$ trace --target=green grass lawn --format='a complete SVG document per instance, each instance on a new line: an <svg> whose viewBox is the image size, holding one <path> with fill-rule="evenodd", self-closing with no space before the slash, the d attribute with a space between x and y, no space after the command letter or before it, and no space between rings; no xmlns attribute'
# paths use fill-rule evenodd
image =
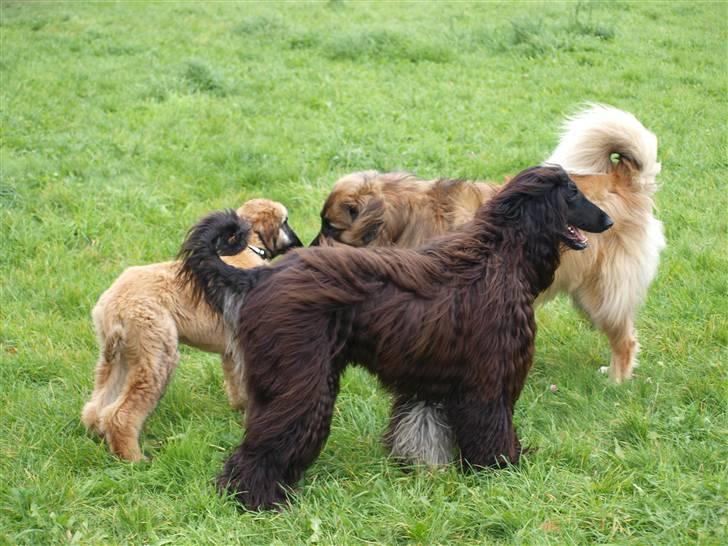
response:
<svg viewBox="0 0 728 546"><path fill-rule="evenodd" d="M728 5L724 3L365 3L333 1L321 3L2 3L0 66L1 126L0 251L0 544L163 544L551 543L726 544L728 521L728 236L727 159ZM213 478L242 434L241 417L227 408L217 356L186 349L170 389L145 427L142 447L152 462L131 465L111 457L103 443L85 433L78 416L90 391L97 350L89 313L98 296L126 266L170 259L188 227L205 212L261 195L284 202L303 241L317 233L319 207L336 177L358 169L411 170L424 177L448 176L499 180L545 158L555 145L560 121L586 101L602 101L632 112L658 136L663 167L656 204L668 238L658 277L637 322L643 351L635 380L617 388L595 370L608 362L609 344L563 300L540 311L536 360L515 414L523 444L536 448L518 468L463 476L453 468L405 473L388 460L380 439L388 413L389 398L366 373L352 368L345 375L328 444L299 487L291 508L281 513L244 513L214 491Z"/></svg>

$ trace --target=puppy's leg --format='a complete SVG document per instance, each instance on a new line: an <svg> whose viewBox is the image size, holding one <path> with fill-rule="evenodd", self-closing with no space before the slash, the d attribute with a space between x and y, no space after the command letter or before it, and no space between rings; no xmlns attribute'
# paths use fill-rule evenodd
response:
<svg viewBox="0 0 728 546"><path fill-rule="evenodd" d="M602 285L589 285L583 288L578 295L572 295L574 304L585 312L594 326L606 334L609 340L611 348L611 359L609 368L601 367L600 371L609 373L611 379L616 383L620 383L631 378L633 369L636 365L637 355L639 348L634 327L634 319L640 299L636 293L631 293L626 289L622 292L612 291L611 295L606 292Z"/></svg>
<svg viewBox="0 0 728 546"><path fill-rule="evenodd" d="M124 389L117 401L103 410L101 417L106 439L112 452L121 458L136 462L143 458L139 444L139 435L144 422L159 401L179 360L179 355L176 344L167 343L157 349L154 353L143 355L133 363L129 362L129 368Z"/></svg>
<svg viewBox="0 0 728 546"><path fill-rule="evenodd" d="M235 410L243 411L247 404L247 394L244 382L244 366L242 356L237 357L229 352L222 355L222 367L225 380L225 387L230 406Z"/></svg>
<svg viewBox="0 0 728 546"><path fill-rule="evenodd" d="M432 466L444 465L452 461L455 440L453 431L449 424L446 412L442 404L428 402L404 396L396 396L393 403L392 412L388 429L384 437L385 444L390 450L391 456L405 464L418 464Z"/></svg>
<svg viewBox="0 0 728 546"><path fill-rule="evenodd" d="M93 392L90 400L84 405L81 416L82 421L87 430L99 434L103 434L98 421L99 413L103 406L108 380L112 373L112 363L108 362L103 356L98 359L95 370L95 383ZM116 374L118 378L120 374Z"/></svg>
<svg viewBox="0 0 728 546"><path fill-rule="evenodd" d="M104 407L112 403L118 396L125 380L126 370L124 362L119 358L123 348L124 338L123 328L117 324L110 328L108 333L103 333L101 326L97 323L97 334L101 351L95 370L95 384L91 398L84 406L81 417L83 423L88 430L100 434L104 432L99 417Z"/></svg>
<svg viewBox="0 0 728 546"><path fill-rule="evenodd" d="M512 404L507 402L505 394L495 400L486 400L474 394L468 394L447 402L447 411L461 454L461 461L465 468L471 467L476 470L483 467L501 467L507 463L516 464L520 458L521 449L512 420Z"/></svg>
<svg viewBox="0 0 728 546"><path fill-rule="evenodd" d="M335 399L338 392L340 370L332 367L328 362L309 366L299 362L284 368L304 371L286 379L286 387L271 398L268 391L261 392L260 386L251 379L251 398L246 415L246 437L226 462L218 481L219 488L233 494L237 500L250 509L272 508L286 500L286 490L296 485L305 470L317 457L329 433Z"/></svg>

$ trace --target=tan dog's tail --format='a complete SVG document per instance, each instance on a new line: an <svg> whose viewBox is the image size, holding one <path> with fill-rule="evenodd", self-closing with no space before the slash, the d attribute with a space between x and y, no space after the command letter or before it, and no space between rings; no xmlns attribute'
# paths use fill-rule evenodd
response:
<svg viewBox="0 0 728 546"><path fill-rule="evenodd" d="M656 189L655 177L660 172L661 166L657 159L657 140L654 134L649 131L632 114L610 106L596 104L566 120L562 137L557 147L545 163L559 164L570 173L582 175L610 173L615 169L614 154L619 155L619 162L626 160L639 171L639 182L644 190L652 194Z"/></svg>
<svg viewBox="0 0 728 546"><path fill-rule="evenodd" d="M110 365L116 363L119 358L125 342L124 329L120 324L114 324L105 337L102 356L105 362Z"/></svg>

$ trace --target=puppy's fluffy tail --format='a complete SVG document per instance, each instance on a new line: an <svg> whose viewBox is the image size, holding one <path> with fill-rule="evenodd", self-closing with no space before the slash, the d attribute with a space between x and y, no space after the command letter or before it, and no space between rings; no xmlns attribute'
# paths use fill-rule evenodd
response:
<svg viewBox="0 0 728 546"><path fill-rule="evenodd" d="M112 325L103 342L102 350L103 360L110 365L118 362L122 351L124 349L126 341L125 336L125 331L121 324L116 323Z"/></svg>
<svg viewBox="0 0 728 546"><path fill-rule="evenodd" d="M629 162L639 173L639 183L650 193L656 190L655 176L660 172L661 166L657 159L657 140L654 134L645 128L632 114L607 105L594 104L565 121L560 142L546 162L558 164L571 173L583 175L605 173L611 173L621 161ZM620 159L615 163L611 157L616 153Z"/></svg>
<svg viewBox="0 0 728 546"><path fill-rule="evenodd" d="M227 321L234 325L237 320L236 310L248 292L257 282L267 268L240 269L227 264L220 259L220 255L236 255L247 247L251 226L231 209L208 215L191 228L181 248L178 257L181 261L177 278L184 284L190 283L196 298L202 298Z"/></svg>

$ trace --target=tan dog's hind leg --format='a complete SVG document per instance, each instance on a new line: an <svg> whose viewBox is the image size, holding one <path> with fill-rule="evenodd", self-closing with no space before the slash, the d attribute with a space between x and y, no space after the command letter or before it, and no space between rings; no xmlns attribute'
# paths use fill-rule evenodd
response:
<svg viewBox="0 0 728 546"><path fill-rule="evenodd" d="M101 412L100 419L105 437L111 451L121 458L136 462L143 458L139 443L139 434L146 418L156 406L164 392L179 359L175 336L151 352L147 343L143 354L134 354L134 362L129 361L129 367L123 391L116 401Z"/></svg>
<svg viewBox="0 0 728 546"><path fill-rule="evenodd" d="M103 409L114 401L118 396L122 389L126 374L125 364L120 357L123 350L124 336L123 329L118 325L112 326L106 334L102 333L100 322L97 322L97 328L101 354L95 368L95 384L91 399L84 405L81 418L84 425L90 431L103 435L103 429L98 417Z"/></svg>
<svg viewBox="0 0 728 546"><path fill-rule="evenodd" d="M103 400L105 397L105 393L108 380L112 372L112 364L107 362L102 356L97 363L95 371L95 384L91 399L83 407L81 418L83 423L87 430L98 434L102 434L98 420L98 416L103 406Z"/></svg>
<svg viewBox="0 0 728 546"><path fill-rule="evenodd" d="M242 363L238 364L233 356L229 353L222 354L222 365L225 381L225 387L230 406L234 409L239 411L243 411L247 404L247 393L245 388Z"/></svg>

